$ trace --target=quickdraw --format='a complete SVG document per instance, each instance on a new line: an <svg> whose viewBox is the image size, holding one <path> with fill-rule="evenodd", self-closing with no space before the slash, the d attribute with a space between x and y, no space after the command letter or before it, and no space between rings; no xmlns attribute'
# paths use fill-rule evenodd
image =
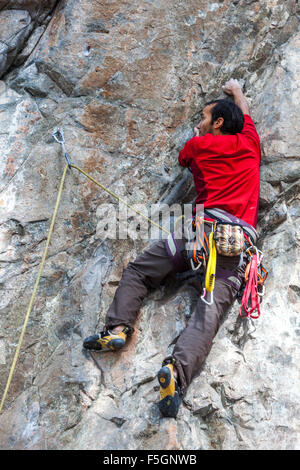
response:
<svg viewBox="0 0 300 470"><path fill-rule="evenodd" d="M192 245L192 247L186 250L186 254L187 258L190 263L192 270L196 271L203 265L205 268L209 255L209 241L206 234L204 230L204 221L203 217L195 216L194 217L188 229L188 235L187 237L189 241L188 243Z"/></svg>
<svg viewBox="0 0 300 470"><path fill-rule="evenodd" d="M211 306L213 302L213 292L215 284L217 252L214 237L214 232L216 225L215 221L207 221L202 217L195 215L188 229L188 234L189 246L186 250L186 254L187 258L190 263L192 270L196 271L202 266L206 268L205 281L205 286L201 297L202 301ZM208 238L204 228L204 222L210 223L213 226ZM210 293L210 301L206 300L207 293Z"/></svg>
<svg viewBox="0 0 300 470"><path fill-rule="evenodd" d="M70 169L72 168L70 159L65 147L65 140L63 132L61 129L57 128L52 134L52 136L62 147L63 153L69 168Z"/></svg>
<svg viewBox="0 0 300 470"><path fill-rule="evenodd" d="M267 277L268 273L262 265L263 253L253 245L247 249L246 252L250 259L245 271L245 283L246 283L242 299L240 310L240 316L255 319L259 318L260 314L260 297L264 296L265 288L264 283ZM257 314L253 313L257 310Z"/></svg>
<svg viewBox="0 0 300 470"><path fill-rule="evenodd" d="M214 238L214 228L209 235L209 256L206 270L205 283L205 287L203 290L203 294L201 297L202 301L211 306L213 302L213 292L215 285L216 269L217 253L216 246ZM210 294L210 301L207 301L205 298L207 292L211 293Z"/></svg>

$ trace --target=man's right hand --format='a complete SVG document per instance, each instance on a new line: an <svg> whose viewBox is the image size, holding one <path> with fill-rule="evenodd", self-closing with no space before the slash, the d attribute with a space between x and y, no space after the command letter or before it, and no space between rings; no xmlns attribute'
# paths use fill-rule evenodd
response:
<svg viewBox="0 0 300 470"><path fill-rule="evenodd" d="M236 92L242 92L242 89L238 81L239 80L233 79L231 78L230 80L226 82L224 86L222 86L223 92L228 95L230 96L234 96Z"/></svg>
<svg viewBox="0 0 300 470"><path fill-rule="evenodd" d="M239 106L243 113L243 114L247 114L250 115L250 108L247 100L243 93L242 88L238 81L239 80L233 79L231 78L230 80L226 82L224 86L222 86L223 92L229 96L233 96L234 101L237 106Z"/></svg>

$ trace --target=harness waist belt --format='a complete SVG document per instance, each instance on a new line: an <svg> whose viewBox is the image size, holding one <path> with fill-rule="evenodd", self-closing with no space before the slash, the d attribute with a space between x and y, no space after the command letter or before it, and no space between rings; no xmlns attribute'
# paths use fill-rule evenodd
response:
<svg viewBox="0 0 300 470"><path fill-rule="evenodd" d="M241 219L221 209L215 208L211 208L207 209L204 209L204 214L211 218L216 220L220 222L226 222L235 223L241 225L243 229L247 236L251 238L252 243L255 245L257 240L258 236L257 232L254 227L249 224Z"/></svg>

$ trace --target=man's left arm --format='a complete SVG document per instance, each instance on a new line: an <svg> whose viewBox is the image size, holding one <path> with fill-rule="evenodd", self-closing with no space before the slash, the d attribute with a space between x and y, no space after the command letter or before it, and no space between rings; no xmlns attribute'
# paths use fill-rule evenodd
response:
<svg viewBox="0 0 300 470"><path fill-rule="evenodd" d="M190 167L192 160L194 156L194 141L195 137L186 142L186 143L183 149L180 151L178 160L180 165L184 167Z"/></svg>

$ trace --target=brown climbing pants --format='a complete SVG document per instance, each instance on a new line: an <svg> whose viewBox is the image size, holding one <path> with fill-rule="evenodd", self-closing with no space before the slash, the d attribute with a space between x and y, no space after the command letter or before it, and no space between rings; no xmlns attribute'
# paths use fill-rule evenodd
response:
<svg viewBox="0 0 300 470"><path fill-rule="evenodd" d="M199 370L207 357L211 348L213 340L218 331L222 319L236 298L246 266L245 257L240 264L240 257L226 257L217 255L217 268L214 292L214 301L212 305L205 304L199 297L196 307L185 328L179 337L172 353L179 376L179 385L182 393L190 383L193 377ZM120 282L106 316L106 327L110 328L122 324L133 327L142 303L149 289L158 287L168 274L176 271L165 247L165 241L163 240L155 243L137 257L134 262L130 262L124 271ZM177 240L178 246L182 248L186 241L185 239ZM190 270L187 264L185 269Z"/></svg>

